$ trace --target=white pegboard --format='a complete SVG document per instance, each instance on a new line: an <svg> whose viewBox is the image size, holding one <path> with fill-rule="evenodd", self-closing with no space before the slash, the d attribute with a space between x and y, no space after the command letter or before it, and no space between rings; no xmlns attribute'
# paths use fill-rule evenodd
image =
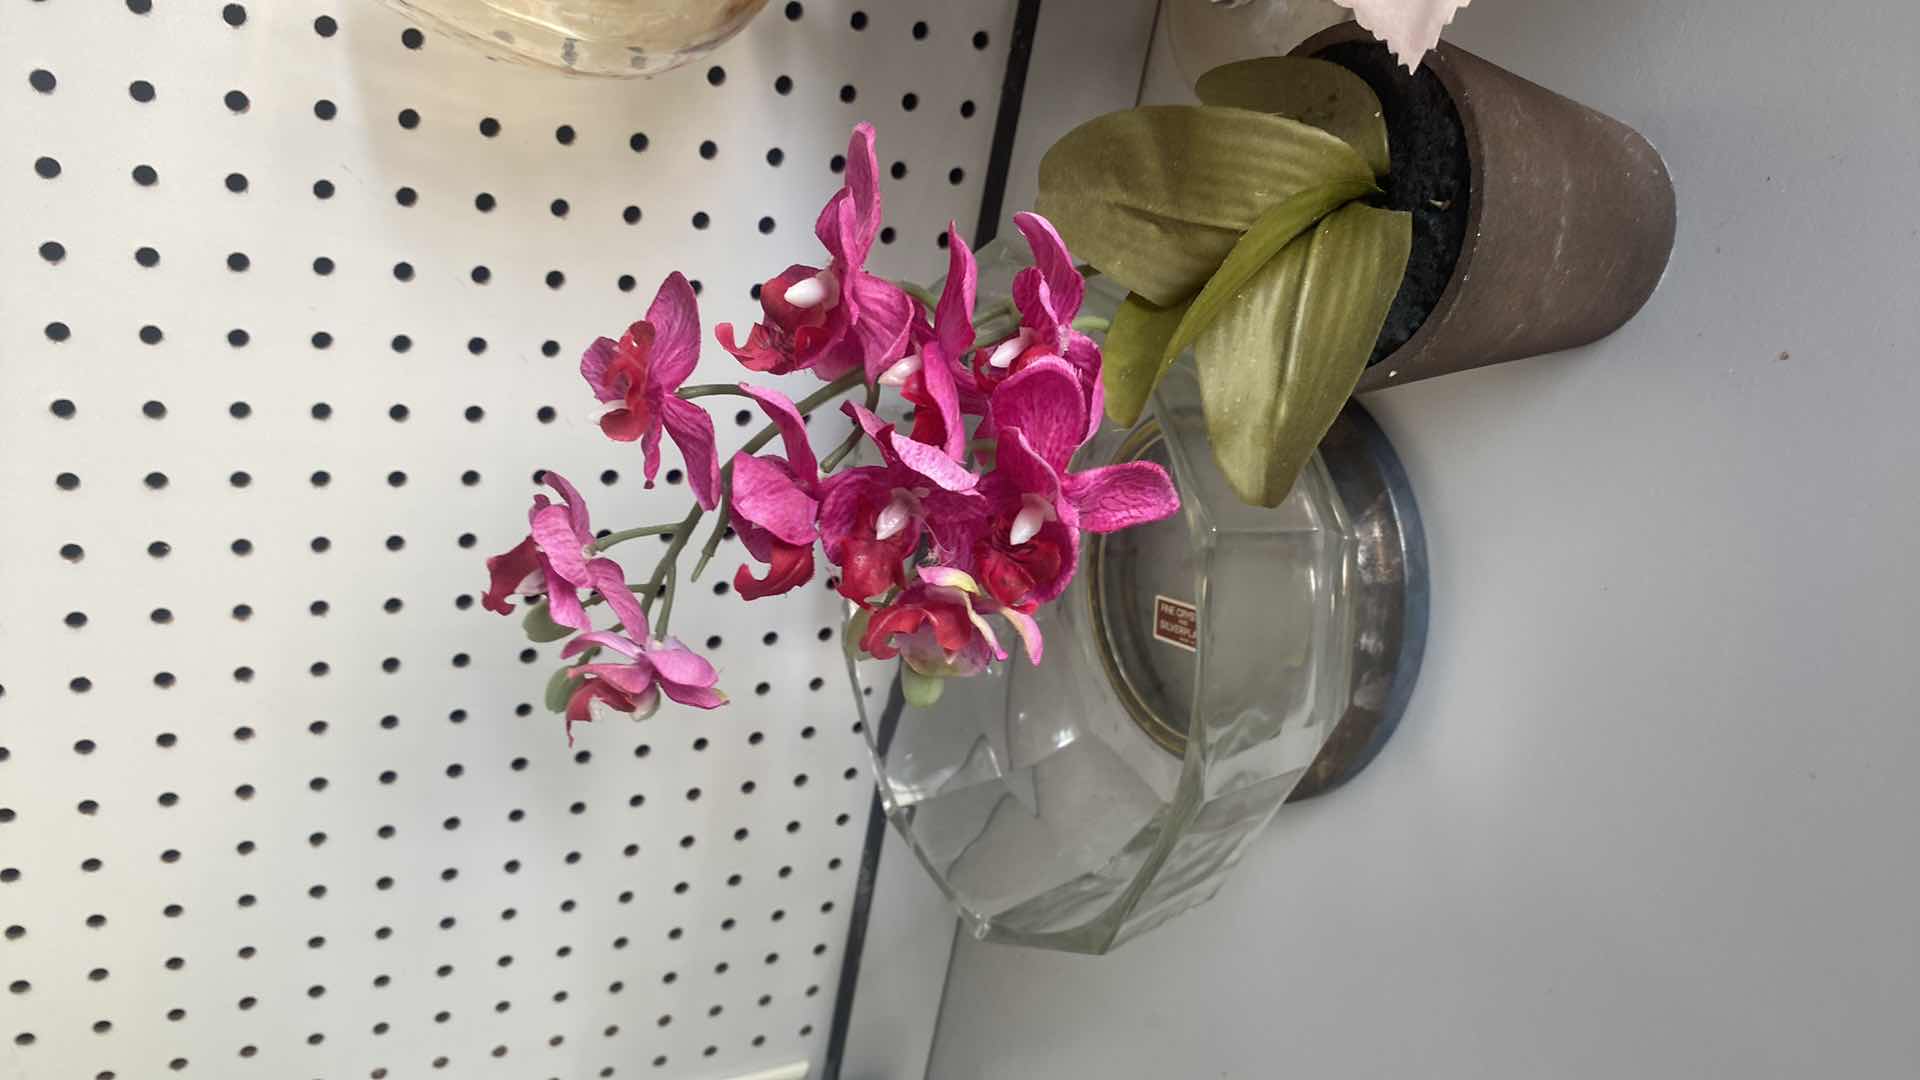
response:
<svg viewBox="0 0 1920 1080"><path fill-rule="evenodd" d="M676 267L702 283L703 323L755 321L749 287L793 262L819 260L810 227L853 122L877 122L889 221L875 269L925 279L945 267L936 236L977 216L1014 6L1001 0L778 3L707 63L638 84L569 80L485 60L364 0L3 0L0 15L0 494L0 1060L0 1077L721 1077L822 1055L870 789L846 691L831 594L819 587L750 605L697 585L676 605L675 632L709 647L735 704L711 715L668 706L649 722L586 726L573 751L538 701L559 646L527 647L515 622L481 612L482 559L519 539L535 468L558 468L583 487L601 526L672 520L686 507L684 484L641 491L638 448L600 438L575 364L582 345L639 317L659 280ZM739 377L711 336L697 380ZM631 573L651 568L652 539L615 549ZM743 553L729 542L709 581L726 579ZM745 434L717 408L724 452Z"/></svg>

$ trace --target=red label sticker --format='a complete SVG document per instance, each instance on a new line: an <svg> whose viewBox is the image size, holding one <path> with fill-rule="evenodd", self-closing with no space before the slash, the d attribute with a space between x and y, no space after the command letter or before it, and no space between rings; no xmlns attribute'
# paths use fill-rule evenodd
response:
<svg viewBox="0 0 1920 1080"><path fill-rule="evenodd" d="M1154 623L1154 635L1156 639L1187 650L1197 652L1197 608L1193 605L1164 596L1156 595L1155 600Z"/></svg>

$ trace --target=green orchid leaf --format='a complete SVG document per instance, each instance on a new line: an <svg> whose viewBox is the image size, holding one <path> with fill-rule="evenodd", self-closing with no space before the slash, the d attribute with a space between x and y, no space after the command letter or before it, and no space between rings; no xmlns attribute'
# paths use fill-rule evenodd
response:
<svg viewBox="0 0 1920 1080"><path fill-rule="evenodd" d="M564 713L573 694L585 680L577 675L572 667L564 667L556 670L550 678L545 691L544 704L549 711L556 713Z"/></svg>
<svg viewBox="0 0 1920 1080"><path fill-rule="evenodd" d="M1167 344L1183 321L1188 306L1184 303L1162 308L1136 294L1130 293L1118 308L1102 345L1102 369L1107 417L1123 427L1130 427L1138 420L1154 388L1167 369Z"/></svg>
<svg viewBox="0 0 1920 1080"><path fill-rule="evenodd" d="M526 613L522 621L523 631L529 640L540 643L547 643L563 639L575 633L573 628L562 626L552 620L547 603L543 600L526 605Z"/></svg>
<svg viewBox="0 0 1920 1080"><path fill-rule="evenodd" d="M1240 240L1187 308L1171 338L1164 344L1160 370L1164 370L1218 318L1248 280L1299 235L1336 209L1358 198L1379 192L1371 181L1343 180L1300 192L1262 215Z"/></svg>
<svg viewBox="0 0 1920 1080"><path fill-rule="evenodd" d="M1195 92L1205 105L1241 108L1288 117L1326 131L1342 139L1364 159L1375 176L1385 177L1389 170L1388 139L1381 104L1369 85L1354 72L1331 62L1303 57L1277 56L1230 63L1203 74L1195 85Z"/></svg>
<svg viewBox="0 0 1920 1080"><path fill-rule="evenodd" d="M1352 203L1322 219L1311 233L1297 238L1249 279L1195 345L1201 394L1214 456L1235 492L1247 503L1271 507L1281 503L1358 381L1404 273L1411 246L1411 215Z"/></svg>
<svg viewBox="0 0 1920 1080"><path fill-rule="evenodd" d="M1052 221L1074 253L1149 302L1167 308L1197 293L1247 230L1270 208L1302 191L1344 180L1370 180L1373 174L1365 161L1340 138L1298 121L1243 109L1202 106L1152 106L1103 115L1073 130L1053 145L1042 160L1037 210Z"/></svg>
<svg viewBox="0 0 1920 1080"><path fill-rule="evenodd" d="M923 674L915 670L903 660L899 667L903 695L907 703L918 708L928 708L936 704L942 695L945 683L944 678Z"/></svg>

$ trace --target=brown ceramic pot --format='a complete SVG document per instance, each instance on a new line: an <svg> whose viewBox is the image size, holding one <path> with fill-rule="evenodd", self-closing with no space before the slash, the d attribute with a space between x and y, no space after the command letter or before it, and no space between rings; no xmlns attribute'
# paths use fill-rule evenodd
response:
<svg viewBox="0 0 1920 1080"><path fill-rule="evenodd" d="M1366 79L1381 99L1394 149L1388 204L1416 211L1414 256L1375 358L1355 389L1360 392L1578 346L1603 337L1629 320L1651 296L1665 269L1675 235L1675 195L1662 159L1647 140L1630 128L1444 41L1426 56L1419 73L1409 76L1365 30L1349 22L1322 32L1293 51L1338 62Z"/></svg>

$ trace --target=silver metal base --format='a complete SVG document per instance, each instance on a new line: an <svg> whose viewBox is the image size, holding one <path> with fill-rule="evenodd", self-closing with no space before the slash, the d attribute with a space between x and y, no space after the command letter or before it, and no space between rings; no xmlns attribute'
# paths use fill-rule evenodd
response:
<svg viewBox="0 0 1920 1080"><path fill-rule="evenodd" d="M1359 535L1358 578L1354 595L1356 627L1351 705L1287 801L1295 802L1321 795L1351 780L1372 761L1400 724L1423 658L1428 621L1429 593L1425 539L1417 506L1402 465L1381 428L1360 404L1349 402L1320 444L1319 451Z"/></svg>

